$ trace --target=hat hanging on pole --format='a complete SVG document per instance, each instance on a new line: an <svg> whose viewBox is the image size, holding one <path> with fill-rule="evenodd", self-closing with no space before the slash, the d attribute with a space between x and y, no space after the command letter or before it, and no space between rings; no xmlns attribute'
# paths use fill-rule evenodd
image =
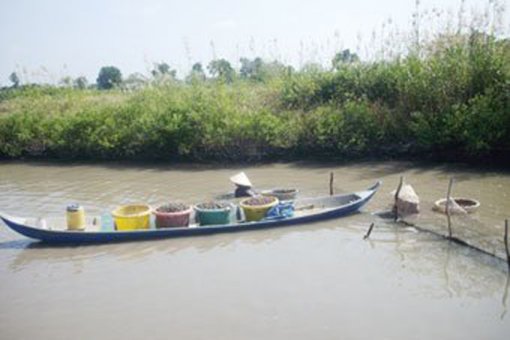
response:
<svg viewBox="0 0 510 340"><path fill-rule="evenodd" d="M244 172L241 172L237 174L231 177L230 176L230 181L237 185L241 186L252 187L252 184L249 179Z"/></svg>

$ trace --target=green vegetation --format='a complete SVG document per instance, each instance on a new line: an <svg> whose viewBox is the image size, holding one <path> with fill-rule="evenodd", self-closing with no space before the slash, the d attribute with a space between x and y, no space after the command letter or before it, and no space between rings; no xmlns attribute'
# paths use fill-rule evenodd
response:
<svg viewBox="0 0 510 340"><path fill-rule="evenodd" d="M176 159L199 160L244 160L251 159L321 157L340 159L364 157L413 157L476 160L492 157L510 157L510 41L473 31L469 34L443 35L421 47L419 53L411 51L405 55L386 60L362 61L347 49L335 55L330 71L311 68L296 70L277 62L266 62L261 59L242 59L240 74L224 59L212 61L208 66L212 78L207 78L201 63L196 63L184 81L176 80L174 71L165 63L155 65L152 81L140 76L133 76L124 82L120 82L120 73L104 67L98 79L98 89L114 88L108 91L87 87L84 79L68 87L34 86L21 85L0 90L0 156L9 158L34 157L69 159Z"/></svg>

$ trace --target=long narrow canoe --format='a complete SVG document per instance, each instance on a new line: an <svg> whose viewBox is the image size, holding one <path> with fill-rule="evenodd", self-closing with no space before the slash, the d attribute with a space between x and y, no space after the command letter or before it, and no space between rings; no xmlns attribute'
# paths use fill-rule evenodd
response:
<svg viewBox="0 0 510 340"><path fill-rule="evenodd" d="M192 225L188 227L139 230L126 231L104 230L93 225L82 231L70 231L65 229L65 218L53 219L12 217L6 214L0 214L0 218L4 221L6 225L15 231L27 237L49 243L65 243L74 244L101 243L155 239L232 232L236 232L293 225L342 217L357 211L373 197L382 182L378 182L366 190L347 194L310 198L296 199L295 204L295 213L293 217L283 219L265 220L254 222L242 222L223 225L204 226Z"/></svg>

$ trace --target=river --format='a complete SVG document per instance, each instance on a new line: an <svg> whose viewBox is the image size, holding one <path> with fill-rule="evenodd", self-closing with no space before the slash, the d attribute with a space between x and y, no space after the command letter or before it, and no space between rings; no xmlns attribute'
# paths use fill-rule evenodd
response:
<svg viewBox="0 0 510 340"><path fill-rule="evenodd" d="M420 196L422 212L416 223L446 233L446 218L431 211L432 202L444 196L450 176L455 176L454 195L477 198L482 204L477 214L453 222L453 232L503 258L503 220L510 217L510 173L491 169L474 169L459 165L424 165L402 162L376 162L341 165L314 163L292 163L249 166L123 164L65 164L3 161L0 165L0 210L13 215L63 215L67 204L79 201L89 214L100 214L122 203L145 202L155 205L176 199L191 203L207 200L232 189L227 177L244 170L257 188L298 187L302 196L328 194L329 172L335 173L335 192L348 192L364 189L379 179L384 183L371 202L361 212L342 219L270 230L143 242L73 247L50 247L30 240L7 229L0 221L0 339L139 339L372 339L508 339L510 328L507 266L504 261L446 241L434 235L383 220L372 213L386 209L393 199L390 194L403 174ZM372 221L375 227L368 241L362 239Z"/></svg>

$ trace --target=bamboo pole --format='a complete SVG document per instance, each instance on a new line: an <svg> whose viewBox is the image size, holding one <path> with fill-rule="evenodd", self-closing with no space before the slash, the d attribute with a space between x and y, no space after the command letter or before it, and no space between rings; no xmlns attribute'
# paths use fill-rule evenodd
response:
<svg viewBox="0 0 510 340"><path fill-rule="evenodd" d="M368 239L372 231L375 224L373 223L371 223L371 224L366 234L366 236L365 234L363 238L364 240Z"/></svg>
<svg viewBox="0 0 510 340"><path fill-rule="evenodd" d="M507 258L507 262L509 267L510 267L510 253L508 241L508 219L505 219L505 226L504 237L504 241Z"/></svg>
<svg viewBox="0 0 510 340"><path fill-rule="evenodd" d="M399 184L395 193L394 200L395 201L394 206L395 216L394 221L396 222L398 219L399 214L398 211L398 200L399 194L402 188L404 181L404 177L402 176L401 175Z"/></svg>
<svg viewBox="0 0 510 340"><path fill-rule="evenodd" d="M450 205L451 191L453 184L454 179L451 177L449 182L446 199L445 210L446 216L447 214L448 233L448 237L451 238L452 236L451 220L450 209Z"/></svg>
<svg viewBox="0 0 510 340"><path fill-rule="evenodd" d="M332 172L330 172L329 190L329 193L331 197L334 193L333 187L334 179L334 173Z"/></svg>

